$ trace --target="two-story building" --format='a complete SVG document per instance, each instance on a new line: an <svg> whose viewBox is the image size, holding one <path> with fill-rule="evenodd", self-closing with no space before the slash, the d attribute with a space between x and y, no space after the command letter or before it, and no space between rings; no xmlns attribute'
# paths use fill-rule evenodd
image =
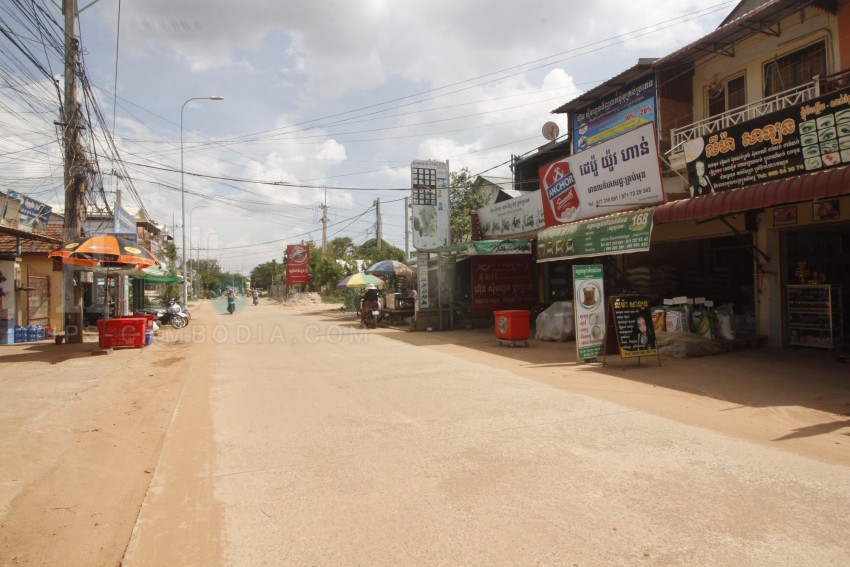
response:
<svg viewBox="0 0 850 567"><path fill-rule="evenodd" d="M632 248L590 257L572 252L570 242L538 269L542 297L567 297L570 264L591 261L603 263L612 291L639 292L658 302L671 297L703 298L734 307L740 332L767 336L770 346L794 345L832 347L840 345L848 314L844 293L850 284L850 138L850 52L850 2L744 1L710 34L660 59L647 59L554 111L568 116L571 143L568 154L575 155L652 121L655 127L663 192L646 210L652 218L651 237ZM577 224L587 224L606 217L602 210ZM533 169L519 180L527 186Z"/></svg>

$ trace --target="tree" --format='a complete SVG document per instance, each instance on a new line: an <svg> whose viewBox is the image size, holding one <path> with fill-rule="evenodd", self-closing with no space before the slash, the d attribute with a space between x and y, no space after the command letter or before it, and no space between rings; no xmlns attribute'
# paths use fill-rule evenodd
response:
<svg viewBox="0 0 850 567"><path fill-rule="evenodd" d="M404 251L387 243L382 241L382 245L380 250L377 249L377 239L372 239L365 242L356 249L356 258L365 262L367 268L374 263L384 260L390 260L405 261L405 256Z"/></svg>
<svg viewBox="0 0 850 567"><path fill-rule="evenodd" d="M170 267L168 273L175 276L176 272L174 267L177 266L177 257L176 246L173 241L169 241L164 244L163 249L167 265ZM179 300L180 296L179 282L170 282L161 285L160 294L161 299L165 300L173 298L174 299Z"/></svg>
<svg viewBox="0 0 850 567"><path fill-rule="evenodd" d="M284 267L283 265L277 265L276 261L274 262L270 261L259 265L258 265L250 271L251 285L258 288L269 289L272 284L272 280L273 274L276 275L275 281L279 283L280 281L280 274Z"/></svg>
<svg viewBox="0 0 850 567"><path fill-rule="evenodd" d="M478 188L472 186L473 180L467 167L457 172L451 172L450 177L451 190L450 195L450 235L452 244L469 241L472 237L472 229L471 214L485 205L488 201L488 196Z"/></svg>

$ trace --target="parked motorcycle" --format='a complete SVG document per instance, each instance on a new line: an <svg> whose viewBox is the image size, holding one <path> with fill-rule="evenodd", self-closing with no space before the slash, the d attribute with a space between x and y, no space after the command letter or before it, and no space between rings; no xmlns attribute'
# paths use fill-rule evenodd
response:
<svg viewBox="0 0 850 567"><path fill-rule="evenodd" d="M362 321L362 325L367 328L374 329L376 328L380 314L379 306L377 301L365 301L361 303Z"/></svg>
<svg viewBox="0 0 850 567"><path fill-rule="evenodd" d="M159 326L170 325L175 328L180 329L186 327L189 321L189 317L175 300L170 300L165 307L144 309L140 311L136 311L136 314L151 314L155 316L155 321Z"/></svg>

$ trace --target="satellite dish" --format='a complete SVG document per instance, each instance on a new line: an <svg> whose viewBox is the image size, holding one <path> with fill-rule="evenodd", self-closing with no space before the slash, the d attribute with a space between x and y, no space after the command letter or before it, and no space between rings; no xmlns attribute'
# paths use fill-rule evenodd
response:
<svg viewBox="0 0 850 567"><path fill-rule="evenodd" d="M544 124L542 129L542 133L545 139L552 141L558 137L559 133L559 127L555 122L549 121Z"/></svg>

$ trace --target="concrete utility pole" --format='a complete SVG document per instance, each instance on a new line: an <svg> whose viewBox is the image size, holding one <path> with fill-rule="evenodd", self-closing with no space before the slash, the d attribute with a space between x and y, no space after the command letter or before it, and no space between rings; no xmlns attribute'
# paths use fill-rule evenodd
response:
<svg viewBox="0 0 850 567"><path fill-rule="evenodd" d="M79 131L77 107L76 66L79 49L75 28L75 19L77 14L76 0L63 0L63 11L65 22L65 53L64 100L62 110L63 141L64 147L64 241L69 242L81 236L81 225L84 217L86 188L85 183L85 162L78 138ZM65 264L63 268L63 299L65 336L68 343L79 343L83 342L82 315L82 292L76 285L72 266Z"/></svg>
<svg viewBox="0 0 850 567"><path fill-rule="evenodd" d="M325 198L323 203L321 207L323 211L322 222L322 251L323 257L327 257L327 222L328 224L327 211L328 208L327 203L327 190L325 190Z"/></svg>
<svg viewBox="0 0 850 567"><path fill-rule="evenodd" d="M381 224L380 201L379 197L375 202L376 210L376 249L380 251L382 248L382 231Z"/></svg>

